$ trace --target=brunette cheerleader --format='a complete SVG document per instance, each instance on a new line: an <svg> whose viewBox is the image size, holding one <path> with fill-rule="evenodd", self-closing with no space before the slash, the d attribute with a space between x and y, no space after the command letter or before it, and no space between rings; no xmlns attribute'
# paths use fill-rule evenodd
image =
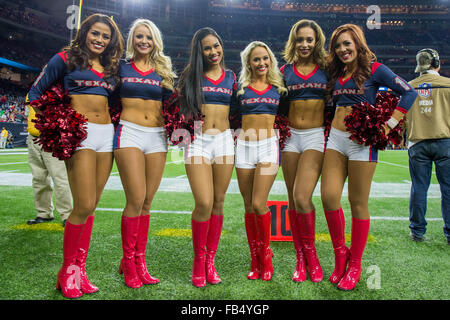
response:
<svg viewBox="0 0 450 320"><path fill-rule="evenodd" d="M114 129L108 109L108 99L118 82L118 73L119 61L123 51L123 41L122 36L115 22L106 15L94 14L85 19L82 23L73 42L50 60L32 87L29 93L30 102L32 106L49 87L58 80L63 79L65 88L69 93L72 108L77 112L87 118L87 137L71 157L65 161L74 204L73 209L65 225L63 248L63 263L57 277L57 288L61 289L63 296L70 298L77 298L85 294L95 292L99 289L89 281L85 272L86 258L88 253L94 218L94 212L111 171L113 160L113 143Z"/></svg>
<svg viewBox="0 0 450 320"><path fill-rule="evenodd" d="M195 203L191 221L194 256L192 275L192 284L197 287L204 287L206 283L215 284L222 282L215 268L214 260L221 234L223 223L224 205L225 195L230 182L234 163L234 143L228 120L230 105L236 80L235 73L225 68L223 46L223 42L217 33L212 29L207 27L199 30L195 33L191 42L191 52L188 64L180 76L178 87L180 98L180 112L187 119L195 119L203 122L201 132L196 133L195 138L185 149L185 167Z"/></svg>
<svg viewBox="0 0 450 320"><path fill-rule="evenodd" d="M307 269L309 272L311 281L320 282L323 278L323 272L316 253L315 244L315 208L312 201L312 196L321 172L325 145L324 126L323 128L327 81L326 66L325 37L320 27L316 22L309 20L300 20L292 26L288 41L284 51L284 59L288 63L281 68L286 86L289 92L288 96L289 106L288 116L291 135L282 151L282 169L288 193L289 205L289 216L294 245L297 255L297 265L292 279L296 282L304 282L307 277Z"/></svg>
<svg viewBox="0 0 450 320"><path fill-rule="evenodd" d="M339 27L334 31L330 40L329 51L330 56L329 63L330 82L329 87L332 93L336 110L327 144L322 172L321 189L321 196L327 222L331 237L335 255L335 268L329 280L343 290L352 290L360 280L361 270L361 261L369 233L370 217L368 203L371 184L378 158L376 148L359 144L349 139L350 135L345 126L344 118L352 112L352 105L361 102L366 102L375 105L377 91L380 86L386 86L402 97L391 117L383 127L386 133L395 127L414 102L417 94L409 84L383 64L376 62L376 57L367 45L365 37L361 28L352 24L347 24ZM349 250L345 245L345 220L341 204L342 190L347 177L348 179L348 197L351 209L352 220L351 231L351 246Z"/></svg>

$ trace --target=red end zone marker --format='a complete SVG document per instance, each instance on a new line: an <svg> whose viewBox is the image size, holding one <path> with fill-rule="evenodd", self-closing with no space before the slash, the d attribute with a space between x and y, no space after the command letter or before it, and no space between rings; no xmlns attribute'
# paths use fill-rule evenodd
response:
<svg viewBox="0 0 450 320"><path fill-rule="evenodd" d="M292 237L289 220L288 211L288 201L267 201L267 205L271 213L271 232L270 241L292 241Z"/></svg>

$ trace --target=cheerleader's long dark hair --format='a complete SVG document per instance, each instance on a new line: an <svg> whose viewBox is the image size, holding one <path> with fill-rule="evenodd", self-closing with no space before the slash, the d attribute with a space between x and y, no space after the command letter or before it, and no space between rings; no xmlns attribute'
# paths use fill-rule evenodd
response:
<svg viewBox="0 0 450 320"><path fill-rule="evenodd" d="M77 66L81 69L87 69L92 66L89 63L89 52L86 46L86 41L87 35L91 27L97 22L106 24L111 29L111 37L110 42L103 53L100 56L100 62L104 68L105 80L106 82L110 78L114 78L115 82L119 84L119 78L118 73L119 63L124 51L124 43L122 35L117 25L109 16L102 14L92 14L83 21L74 39L71 44L63 49L68 55L67 64L68 70L74 70Z"/></svg>
<svg viewBox="0 0 450 320"><path fill-rule="evenodd" d="M206 27L198 30L194 35L191 42L189 62L181 74L178 83L178 91L180 95L180 111L185 117L190 118L194 117L200 113L201 113L201 107L204 102L204 98L202 90L202 81L206 67L203 55L201 42L206 36L211 35L217 38L223 49L223 41L214 29ZM224 57L222 54L222 59L220 63L221 67L225 69Z"/></svg>

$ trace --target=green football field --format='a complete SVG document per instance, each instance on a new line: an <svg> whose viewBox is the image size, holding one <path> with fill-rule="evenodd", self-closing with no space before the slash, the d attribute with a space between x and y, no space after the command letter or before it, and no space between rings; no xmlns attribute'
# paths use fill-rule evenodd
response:
<svg viewBox="0 0 450 320"><path fill-rule="evenodd" d="M124 286L123 276L117 273L122 254L120 228L121 210L125 203L124 191L116 187L119 176L115 166L98 207L87 265L87 273L91 281L99 287L99 292L83 296L80 300L398 300L450 300L450 250L442 231L443 223L440 208L440 193L436 177L433 172L428 202L426 240L418 244L409 240L408 201L410 182L407 151L388 151L380 152L369 205L372 217L370 235L364 254L362 278L356 289L350 292L341 291L327 281L334 267L334 255L320 199L316 191L313 200L317 210L316 232L316 247L324 273L324 280L320 283L294 283L291 279L297 261L292 242L272 242L274 271L273 279L269 282L246 280L250 265L249 251L245 234L243 201L236 189L230 190L226 197L224 227L216 259L216 267L222 280L221 284L195 288L190 281L193 254L190 227L190 213L194 205L192 194L184 187L187 183L182 154L176 147L169 151L163 181L153 203L147 254L147 261L150 273L161 280L160 284L134 289ZM57 212L53 222L30 226L25 222L35 217L30 171L28 166L26 149L14 149L0 152L0 246L2 269L0 273L0 300L63 300L61 293L55 289L56 275L61 265L63 229ZM287 196L283 191L283 179L281 168L269 200L287 201ZM348 200L344 195L342 202L346 218L347 245L350 245L351 218ZM232 183L236 184L234 173Z"/></svg>

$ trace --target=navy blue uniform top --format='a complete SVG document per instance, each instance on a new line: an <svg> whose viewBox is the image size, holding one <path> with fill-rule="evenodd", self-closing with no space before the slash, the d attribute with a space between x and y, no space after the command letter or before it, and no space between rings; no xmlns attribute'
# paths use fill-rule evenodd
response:
<svg viewBox="0 0 450 320"><path fill-rule="evenodd" d="M417 94L413 88L403 79L394 73L386 66L377 62L373 62L372 67L372 76L365 81L363 85L364 89L359 89L351 77L347 79L342 79L342 75L338 80L335 85L333 93L333 101L337 107L344 106L350 106L357 103L367 102L375 106L377 93L380 86L384 86L389 88L394 92L401 96L396 109L406 114L407 112L415 101Z"/></svg>
<svg viewBox="0 0 450 320"><path fill-rule="evenodd" d="M233 95L237 87L236 76L233 71L229 70L222 70L222 74L220 78L215 81L211 79L206 76L203 77L202 89L204 96L204 103L207 104L230 105L232 100Z"/></svg>
<svg viewBox="0 0 450 320"><path fill-rule="evenodd" d="M145 72L138 69L133 61L121 60L119 73L121 82L119 91L120 91L120 98L139 98L147 100L151 100L164 101L172 94L171 90L161 86L162 77L152 69Z"/></svg>
<svg viewBox="0 0 450 320"><path fill-rule="evenodd" d="M29 92L29 98L30 102L38 100L41 96L53 83L59 79L63 79L64 83L64 88L68 91L70 95L75 95L82 94L110 96L114 90L116 84L112 78L105 81L103 73L98 72L91 68L82 70L78 67L71 71L67 68L66 63L67 57L66 52L60 52L52 57L32 86Z"/></svg>
<svg viewBox="0 0 450 320"><path fill-rule="evenodd" d="M287 101L317 99L325 100L325 95L327 84L327 74L317 65L311 73L307 75L303 75L299 73L296 67L296 63L291 64L285 64L280 69L288 91Z"/></svg>
<svg viewBox="0 0 450 320"><path fill-rule="evenodd" d="M239 106L240 113L243 115L256 114L265 114L276 115L280 101L280 95L278 92L278 88L269 84L266 89L262 91L258 91L250 86L244 88L244 93L237 97L237 102Z"/></svg>

